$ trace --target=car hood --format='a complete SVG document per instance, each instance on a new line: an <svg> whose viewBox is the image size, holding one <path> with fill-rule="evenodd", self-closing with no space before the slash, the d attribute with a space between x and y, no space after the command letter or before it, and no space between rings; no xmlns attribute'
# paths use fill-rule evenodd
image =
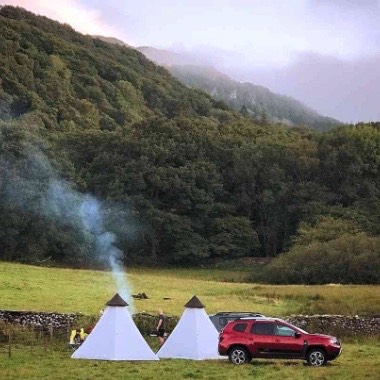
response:
<svg viewBox="0 0 380 380"><path fill-rule="evenodd" d="M311 337L319 338L332 339L337 339L336 337L328 335L322 334L318 334L314 333L316 334L307 334Z"/></svg>

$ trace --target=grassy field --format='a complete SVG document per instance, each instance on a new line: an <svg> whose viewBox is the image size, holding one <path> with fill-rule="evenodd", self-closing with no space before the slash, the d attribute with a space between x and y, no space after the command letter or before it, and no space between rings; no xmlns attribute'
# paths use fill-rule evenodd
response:
<svg viewBox="0 0 380 380"><path fill-rule="evenodd" d="M159 362L124 362L78 361L70 359L71 352L65 347L66 338L50 341L48 335L36 343L35 334L28 336L23 333L13 340L12 354L9 359L6 338L0 345L0 379L56 380L63 379L183 379L246 379L250 378L267 379L345 379L377 379L380 372L380 343L372 339L358 342L344 343L344 354L324 368L313 368L306 366L300 361L270 361L256 360L251 364L240 367L234 366L227 361L198 362L183 360L163 360ZM205 304L209 313L224 310L255 310L271 315L285 315L302 312L311 313L368 314L380 314L380 286L271 286L246 283L247 271L229 271L222 269L157 269L135 268L128 271L128 278L134 293L145 292L151 299L135 302L135 310L156 313L157 307L162 306L167 314L181 315L184 304L193 294L197 294ZM112 277L109 272L38 267L0 262L0 309L72 312L80 312L90 315L96 315L106 302L116 291ZM157 339L147 338L153 349L157 349ZM163 300L164 296L172 299Z"/></svg>
<svg viewBox="0 0 380 380"><path fill-rule="evenodd" d="M239 271L230 271L214 269L154 269L139 268L129 270L128 277L133 293L145 292L151 298L147 300L135 300L135 311L155 312L160 305L168 315L181 315L183 306L193 294L197 294L205 305L209 313L226 310L256 311L275 316L287 315L294 313L367 314L380 314L380 286L360 286L338 285L314 286L275 286L251 284L237 281L246 279L246 273ZM39 267L17 264L0 262L0 309L70 312L78 312L96 316L104 304L116 291L110 272ZM171 300L162 300L168 296Z"/></svg>
<svg viewBox="0 0 380 380"><path fill-rule="evenodd" d="M262 380L277 379L305 380L309 379L332 380L336 379L349 380L367 379L368 380L377 379L380 372L380 345L373 341L365 343L352 343L344 345L344 352L337 360L322 368L312 368L299 361L254 360L251 364L240 366L235 366L226 361L210 361L200 362L184 360L162 360L158 362L114 362L74 360L70 359L71 352L61 347L34 347L20 346L13 349L10 360L4 348L0 350L0 380L16 380L20 379L37 380L86 379L90 380L99 379L158 379L162 380L187 379L231 380L236 379L258 379Z"/></svg>

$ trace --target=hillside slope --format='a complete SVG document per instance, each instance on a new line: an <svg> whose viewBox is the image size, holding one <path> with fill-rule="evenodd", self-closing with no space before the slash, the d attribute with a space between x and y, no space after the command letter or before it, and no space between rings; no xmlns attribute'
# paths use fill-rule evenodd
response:
<svg viewBox="0 0 380 380"><path fill-rule="evenodd" d="M323 215L355 219L368 234L379 233L379 188L378 161L380 145L380 132L377 124L346 126L323 133L304 128L286 127L247 117L201 91L189 88L182 84L165 69L154 64L138 51L77 33L71 28L17 7L0 7L0 230L0 259L36 263L56 263L74 266L99 266L102 255L88 221L97 221L96 234L112 243L122 257L122 263L171 264L191 265L249 256L274 256L290 248L301 222L313 224ZM100 219L92 214L93 208L102 210Z"/></svg>
<svg viewBox="0 0 380 380"><path fill-rule="evenodd" d="M169 71L183 83L192 88L197 88L205 91L216 99L224 101L233 108L239 110L245 114L259 119L266 116L271 122L278 122L291 125L303 125L320 130L326 130L341 124L338 120L331 118L322 116L310 108L293 98L287 96L275 94L266 88L262 86L255 85L247 82L243 83L236 81L221 73L211 69L194 66L169 66Z"/></svg>
<svg viewBox="0 0 380 380"><path fill-rule="evenodd" d="M194 57L148 47L140 47L136 49L140 51L147 57L157 63L166 66L171 73L183 83L192 88L200 89L205 91L216 99L226 102L229 106L246 114L259 119L266 116L271 122L279 122L292 125L304 125L321 130L325 130L341 124L338 120L320 115L315 111L303 104L297 100L287 96L276 94L264 87L250 83L243 83L236 81L212 68L203 66Z"/></svg>
<svg viewBox="0 0 380 380"><path fill-rule="evenodd" d="M39 110L49 117L44 118L45 123L64 128L73 122L84 127L90 123L104 130L113 130L119 126L124 127L143 120L151 116L161 116L172 117L180 115L199 116L207 116L215 109L219 109L216 102L205 94L197 93L188 89L177 81L164 69L148 60L140 53L133 49L79 34L70 27L33 14L20 8L2 7L0 11L0 30L1 36L0 75L2 79L0 94L0 116L16 117Z"/></svg>

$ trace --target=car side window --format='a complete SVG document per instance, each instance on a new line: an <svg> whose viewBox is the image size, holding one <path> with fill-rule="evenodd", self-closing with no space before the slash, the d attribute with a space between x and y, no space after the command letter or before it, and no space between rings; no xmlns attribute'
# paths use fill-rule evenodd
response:
<svg viewBox="0 0 380 380"><path fill-rule="evenodd" d="M234 325L233 330L233 331L238 332L244 332L246 330L247 324L248 323L238 323Z"/></svg>
<svg viewBox="0 0 380 380"><path fill-rule="evenodd" d="M253 323L250 330L251 333L257 335L274 335L274 327L273 323L263 323L259 322L257 323Z"/></svg>
<svg viewBox="0 0 380 380"><path fill-rule="evenodd" d="M278 323L275 327L275 335L280 336L294 337L295 335L295 330L294 330L287 326L279 324Z"/></svg>

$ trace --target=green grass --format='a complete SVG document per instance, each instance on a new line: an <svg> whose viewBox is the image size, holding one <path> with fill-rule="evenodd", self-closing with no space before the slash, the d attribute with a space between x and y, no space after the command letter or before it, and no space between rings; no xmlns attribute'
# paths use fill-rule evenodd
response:
<svg viewBox="0 0 380 380"><path fill-rule="evenodd" d="M133 268L128 271L128 279L135 293L146 292L151 299L135 302L136 311L156 312L160 305L168 315L181 315L183 306L193 294L197 294L205 305L209 313L226 310L257 311L273 316L288 315L292 313L373 314L380 314L380 286L337 285L315 286L282 286L260 285L241 282L246 278L247 271L215 269L163 269ZM90 315L97 315L104 304L116 291L110 272L37 267L19 264L0 262L0 309L69 312L79 312ZM162 300L168 296L171 300Z"/></svg>
<svg viewBox="0 0 380 380"><path fill-rule="evenodd" d="M62 379L171 379L246 379L251 378L264 379L340 379L344 380L377 379L380 371L380 343L374 340L344 343L344 351L341 357L322 368L311 368L298 361L255 360L251 364L240 367L234 366L227 361L216 361L198 362L182 360L163 360L159 362L124 362L78 361L70 359L70 352L65 347L64 338L50 342L48 336L36 344L35 333L22 333L22 337L16 334L9 360L6 343L0 344L0 380L7 379L49 380ZM219 310L256 310L271 315L284 315L299 311L347 314L379 314L380 297L379 286L273 286L244 283L248 271L216 269L160 269L134 268L129 271L128 277L135 293L144 292L150 296L149 300L135 302L136 310L155 313L159 305L169 314L178 315L182 313L184 303L194 294L199 295L210 313ZM72 312L80 312L91 315L96 314L115 291L113 280L109 272L38 267L9 263L0 263L0 309ZM157 349L157 339L147 338L153 349ZM162 297L171 297L165 302Z"/></svg>
<svg viewBox="0 0 380 380"><path fill-rule="evenodd" d="M15 380L22 379L35 380L86 379L90 380L101 379L158 379L162 380L185 379L207 379L211 380L256 379L264 380L278 379L305 380L309 379L332 380L336 379L349 380L364 379L368 380L377 379L380 372L380 346L378 342L370 341L366 343L353 343L345 344L343 354L324 368L314 368L304 365L302 361L295 361L255 360L250 364L242 366L235 366L226 361L208 361L200 362L184 360L162 360L158 362L113 362L74 360L70 359L71 352L61 347L37 347L19 346L13 348L12 355L9 360L5 348L0 346L0 380Z"/></svg>

